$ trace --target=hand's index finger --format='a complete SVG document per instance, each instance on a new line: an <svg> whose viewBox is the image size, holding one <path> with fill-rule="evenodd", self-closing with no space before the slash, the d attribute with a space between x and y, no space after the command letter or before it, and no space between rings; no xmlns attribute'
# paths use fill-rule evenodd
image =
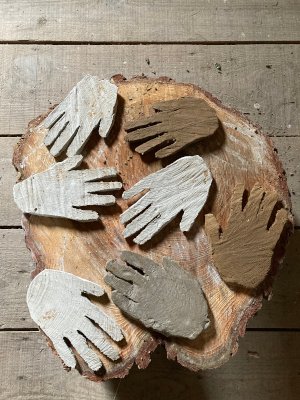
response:
<svg viewBox="0 0 300 400"><path fill-rule="evenodd" d="M159 267L156 263L149 258L133 252L127 251L122 251L121 254L121 259L129 265L143 272L144 274L149 275L153 274Z"/></svg>

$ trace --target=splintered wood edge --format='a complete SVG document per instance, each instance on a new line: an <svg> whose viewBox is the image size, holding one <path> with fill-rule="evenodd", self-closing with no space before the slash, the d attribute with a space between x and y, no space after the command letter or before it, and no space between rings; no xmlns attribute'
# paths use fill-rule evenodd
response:
<svg viewBox="0 0 300 400"><path fill-rule="evenodd" d="M240 336L244 336L248 320L256 314L262 306L263 295L255 296L249 306L240 312L240 316L232 330L229 341L216 353L209 359L202 359L199 368L199 363L188 357L183 357L178 353L177 348L179 345L171 343L158 337L150 338L133 358L128 361L125 366L115 370L114 373L98 376L92 373L79 358L77 368L83 376L93 381L99 381L108 380L114 378L122 378L126 376L134 363L141 369L146 368L151 361L150 354L161 344L165 345L168 359L176 361L183 366L191 370L196 372L200 370L217 368L230 359L238 350L238 340ZM280 177L279 186L283 193L286 193L287 201L289 209L291 210L291 200L284 169L281 162L276 153L272 140L266 134L262 132L262 128L257 124L253 124L248 118L235 109L223 105L221 101L208 92L200 88L196 85L185 83L177 83L172 79L167 77L153 78L149 78L145 76L136 76L128 80L123 75L119 74L111 77L112 83L126 85L141 81L147 83L165 83L173 85L182 85L190 87L199 92L225 112L234 116L255 130L255 133L263 137L272 155L272 161ZM264 288L264 293L266 296L270 293L272 288L273 278L276 274L279 266L282 262L289 236L293 233L293 216L289 213L289 223L280 239L278 247L278 254L273 257L269 280ZM39 252L30 236L30 224L27 216L23 214L21 222L25 233L25 242L27 247L30 251L35 264L35 270L33 270L31 275L33 279L40 272L45 269L45 266ZM20 165L22 156L23 146L27 138L31 135L32 129L38 125L52 110L56 105L46 113L41 115L29 122L28 128L14 148L12 164L20 174L19 181L22 177ZM56 353L49 338L46 336L49 347Z"/></svg>

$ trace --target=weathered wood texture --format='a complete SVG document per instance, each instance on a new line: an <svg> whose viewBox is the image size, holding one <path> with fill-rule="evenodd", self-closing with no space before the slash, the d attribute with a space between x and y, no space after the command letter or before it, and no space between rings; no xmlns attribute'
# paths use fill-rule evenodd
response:
<svg viewBox="0 0 300 400"><path fill-rule="evenodd" d="M300 45L263 45L209 46L187 45L110 46L41 46L27 45L9 46L1 45L0 82L0 135L14 135L23 133L29 121L47 110L49 106L59 103L70 89L86 74L96 75L102 78L110 78L113 73L121 73L128 78L134 75L163 76L170 76L178 81L194 83L215 95L225 104L247 114L252 121L261 125L265 132L274 135L300 136L300 80L294 78L300 75ZM276 25L276 31L282 31L282 25ZM97 23L96 33L101 24ZM181 25L176 22L176 30ZM217 25L211 25L215 31ZM28 9L31 13L33 4ZM257 5L265 2L257 1ZM251 9L249 5L247 16ZM26 7L21 10L27 12ZM218 23L217 26L224 27Z"/></svg>
<svg viewBox="0 0 300 400"><path fill-rule="evenodd" d="M29 252L26 248L24 240L24 232L20 229L2 229L0 232L0 247L1 261L0 265L1 279L0 283L1 287L1 297L0 318L1 324L0 329L24 329L37 327L30 317L26 303L26 293L30 280L30 275L34 268ZM300 236L300 230L296 230L288 246L287 253L281 270L275 281L273 296L271 301L264 301L262 309L258 313L249 323L249 327L268 328L300 328L300 315L299 311L300 303L300 293L299 289L300 271L298 267L300 264L300 250L299 246Z"/></svg>
<svg viewBox="0 0 300 400"><path fill-rule="evenodd" d="M194 98L184 97L179 99L163 102L153 105L153 113L147 118L141 118L129 122L125 127L127 134L126 138L128 142L136 145L135 149L138 153L143 154L150 152L155 152L155 157L162 158L170 156L176 153L185 147L189 145L214 134L219 126L219 122L214 109L208 106L206 102Z"/></svg>
<svg viewBox="0 0 300 400"><path fill-rule="evenodd" d="M161 160L148 163L128 147L125 141L124 124L140 115L147 116L153 103L183 96L195 96L206 100L216 111L219 119L222 123L215 141L206 143L199 142L186 150L185 155L201 155L208 165L215 180L217 191L213 191L209 209L215 214L222 225L228 218L230 207L225 193L230 193L237 182L244 182L248 189L257 182L277 192L285 206L290 207L286 183L280 163L274 151L270 140L238 113L225 108L215 99L195 86L170 82L166 79L158 80L136 79L126 82L119 77L117 80L123 107L117 117L111 137L116 139L109 147L96 136L85 159L89 168L100 167L113 161L120 172L125 190L143 177L161 168ZM151 242L151 256L156 263L162 256L169 256L201 280L203 290L208 300L213 322L192 344L182 339L165 341L169 357L176 359L183 365L196 370L215 367L225 362L237 349L236 341L243 332L248 320L260 307L261 297L242 292L233 292L225 285L212 267L212 258L206 250L208 245L200 215L195 229L187 235L182 235L176 221L166 230L157 235L156 240ZM140 248L125 240L120 233L121 229L120 223L113 213L108 213L103 220L104 229L99 225L94 225L93 230L83 229L82 225L64 222L59 224L53 219L41 222L38 216L23 219L25 229L27 233L27 241L37 261L37 270L43 269L45 265L54 269L64 269L77 275L98 283L102 286L105 265L107 260L117 258L120 250L129 249L143 253L147 252L147 246ZM134 359L141 367L147 367L148 355L157 345L157 338L146 331L124 319L118 309L109 304L108 308L125 333L130 337L122 351L123 362L119 363L117 368L107 360L105 379L126 374ZM47 150L42 144L43 138L32 123L29 130L15 150L14 162L24 178L48 168L51 161L45 157ZM85 369L83 373L94 379L99 378ZM125 200L119 200L120 211L125 209ZM137 105L133 108L129 106L132 101ZM40 119L36 119L36 124L40 123ZM224 307L229 311L224 314Z"/></svg>
<svg viewBox="0 0 300 400"><path fill-rule="evenodd" d="M125 238L138 234L133 240L135 243L142 244L146 243L172 221L182 212L182 214L179 226L181 231L185 232L189 231L206 203L213 178L208 167L202 157L197 155L193 156L182 157L158 171L144 177L123 193L123 199L128 200L134 198L146 190L142 197L121 214L120 221L127 226L123 233Z"/></svg>
<svg viewBox="0 0 300 400"><path fill-rule="evenodd" d="M298 0L282 0L278 1L268 0L261 1L257 0L189 0L185 1L179 0L158 0L100 1L90 0L83 2L79 0L72 1L62 0L52 5L46 0L40 0L33 2L29 0L22 0L12 1L0 0L0 18L2 22L0 30L0 41L26 40L49 41L129 42L151 42L174 41L178 42L237 41L261 41L300 40L298 24L300 16L300 6Z"/></svg>
<svg viewBox="0 0 300 400"><path fill-rule="evenodd" d="M276 400L280 399L293 400L298 400L300 396L300 336L299 332L248 332L247 336L241 340L241 344L238 354L232 358L228 364L216 370L207 371L200 374L193 373L166 359L164 352L160 350L153 354L153 360L147 369L140 371L136 368L131 371L130 375L121 381L117 380L96 384L87 380L83 380L76 371L62 373L60 362L49 350L40 334L36 332L1 332L0 337L0 360L6 360L1 371L1 383L0 400L16 399L45 400L71 400L75 399L86 400L130 400L134 399L153 400L193 400L256 399Z"/></svg>
<svg viewBox="0 0 300 400"><path fill-rule="evenodd" d="M115 196L106 193L122 189L122 182L102 181L104 179L116 178L118 172L113 167L89 169L78 169L83 160L83 156L78 155L65 159L64 161L55 163L47 170L33 175L22 181L15 184L13 188L14 200L20 210L26 213L42 216L64 218L84 222L97 221L100 217L96 211L81 208L88 206L111 206L115 204L116 200ZM49 158L53 161L53 157L48 153Z"/></svg>
<svg viewBox="0 0 300 400"><path fill-rule="evenodd" d="M13 186L17 179L17 174L11 163L11 159L13 151L13 146L15 146L19 139L17 138L0 138L0 205L0 226L20 226L21 213L17 208L13 200ZM286 173L292 201L293 212L295 216L295 222L297 226L300 226L300 165L299 161L300 143L300 138L276 137L271 139L272 140L285 169Z"/></svg>
<svg viewBox="0 0 300 400"><path fill-rule="evenodd" d="M164 257L160 265L154 262L148 257L129 251L123 251L120 256L121 260L110 260L106 267L107 273L104 281L112 287L112 293L111 297L115 304L128 316L141 322L145 327L150 328L166 336L173 336L191 339L195 339L209 324L208 313L208 306L200 284L194 276L188 273L176 262L168 257Z"/></svg>

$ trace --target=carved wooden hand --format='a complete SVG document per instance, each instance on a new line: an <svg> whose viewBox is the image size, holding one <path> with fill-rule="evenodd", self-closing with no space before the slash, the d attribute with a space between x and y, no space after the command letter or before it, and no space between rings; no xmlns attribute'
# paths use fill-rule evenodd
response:
<svg viewBox="0 0 300 400"><path fill-rule="evenodd" d="M214 263L224 281L228 283L242 286L248 288L255 288L264 280L270 269L274 249L279 239L283 229L288 220L288 211L282 208L277 212L275 220L272 225L268 227L269 220L276 204L279 200L277 193L266 191L258 185L254 186L251 191L246 205L242 209L243 196L245 191L244 186L240 184L236 186L231 203L231 211L227 225L220 231L220 227L213 214L209 214L205 216L205 229L210 238Z"/></svg>
<svg viewBox="0 0 300 400"><path fill-rule="evenodd" d="M87 75L71 90L67 96L48 116L40 126L49 129L45 137L44 142L46 146L52 146L50 151L53 156L57 156L67 149L67 156L73 156L80 153L90 136L93 130L99 125L99 134L103 137L107 136L113 123L117 101L117 86L111 83L107 80L100 80L99 77Z"/></svg>
<svg viewBox="0 0 300 400"><path fill-rule="evenodd" d="M115 203L115 198L113 195L101 194L95 194L99 192L106 192L120 189L122 186L121 182L101 182L100 179L114 177L118 174L114 168L106 168L91 170L74 170L82 161L83 157L78 155L55 164L46 171L36 174L19 183L14 186L14 199L18 207L25 213L54 217L59 217L86 222L100 219L96 211L78 209L78 207L97 205L100 206L108 206Z"/></svg>
<svg viewBox="0 0 300 400"><path fill-rule="evenodd" d="M206 202L209 190L212 180L211 174L204 161L200 156L187 156L180 159L155 173L149 175L137 183L131 188L123 193L123 198L128 199L138 194L147 189L147 193L121 215L121 222L127 225L123 233L126 238L142 230L135 238L134 243L143 244L149 240L166 225L171 221L183 210L183 214L179 228L183 231L188 231Z"/></svg>
<svg viewBox="0 0 300 400"><path fill-rule="evenodd" d="M163 258L162 267L148 258L129 251L123 251L120 256L124 263L113 260L108 263L106 268L108 272L105 278L106 283L112 287L112 300L124 313L139 321L145 326L168 336L176 336L191 339L196 338L209 324L207 303L200 285L195 277L184 270L175 262L169 258Z"/></svg>
<svg viewBox="0 0 300 400"><path fill-rule="evenodd" d="M88 345L86 339L93 343L102 353L112 360L119 360L119 351L114 347L110 343L106 336L107 333L113 340L118 342L124 338L121 330L113 319L107 315L97 306L90 302L91 301L81 293L85 293L97 296L101 296L106 292L99 286L91 282L62 271L50 270L44 270L31 282L27 294L27 302L31 317L51 340L58 354L66 366L73 368L76 366L76 359L70 348L66 343L64 339L68 339L79 354L93 371L97 371L102 366L102 362L92 349Z"/></svg>
<svg viewBox="0 0 300 400"><path fill-rule="evenodd" d="M163 158L175 154L183 148L190 144L198 141L214 133L219 125L216 113L205 101L197 98L183 97L183 98L161 102L153 105L153 109L158 111L150 117L137 120L127 124L124 129L128 132L127 139L130 142L146 141L134 149L139 153L143 154L160 146L165 145L162 149L156 151L155 156L158 158Z"/></svg>

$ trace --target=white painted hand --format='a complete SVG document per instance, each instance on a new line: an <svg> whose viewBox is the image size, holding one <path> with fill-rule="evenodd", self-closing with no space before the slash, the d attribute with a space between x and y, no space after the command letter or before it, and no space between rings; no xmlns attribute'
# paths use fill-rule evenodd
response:
<svg viewBox="0 0 300 400"><path fill-rule="evenodd" d="M171 221L183 210L183 215L181 220L180 227L181 231L188 231L203 207L207 199L212 180L211 174L204 161L200 156L188 156L179 159L166 167L142 179L131 188L123 193L123 198L128 199L138 194L147 189L147 193L121 215L121 222L127 225L123 233L126 238L135 234L141 231L135 238L134 243L143 244L149 240L166 225Z"/></svg>
<svg viewBox="0 0 300 400"><path fill-rule="evenodd" d="M45 171L31 176L23 181L18 183L14 187L14 199L18 207L25 213L34 214L44 216L66 218L85 222L98 220L100 215L95 211L78 209L78 207L98 205L96 206L108 206L115 204L115 198L113 195L101 194L95 194L121 189L122 183L117 181L113 182L103 182L99 179L114 177L118 174L114 168L106 168L90 170L72 170L82 163L83 156L78 155L55 164Z"/></svg>
<svg viewBox="0 0 300 400"><path fill-rule="evenodd" d="M29 287L27 294L27 302L31 317L49 338L52 342L58 354L63 361L65 365L71 368L75 368L76 364L76 359L71 349L66 343L64 339L68 339L74 348L93 371L97 371L102 367L102 363L97 355L87 344L87 339L91 342L104 354L109 358L114 361L119 359L119 351L111 345L106 336L107 333L113 340L118 342L124 338L121 330L114 320L103 312L99 307L90 302L88 298L81 295L84 293L97 296L101 296L106 292L98 285L65 272L47 269L42 272L34 278Z"/></svg>
<svg viewBox="0 0 300 400"><path fill-rule="evenodd" d="M99 77L87 75L71 90L67 96L47 117L40 126L49 129L45 137L44 142L46 146L52 146L50 150L51 154L56 157L66 149L68 157L79 154L89 138L93 130L99 125L99 135L105 138L109 132L114 120L117 101L117 86L106 80L100 80Z"/></svg>

